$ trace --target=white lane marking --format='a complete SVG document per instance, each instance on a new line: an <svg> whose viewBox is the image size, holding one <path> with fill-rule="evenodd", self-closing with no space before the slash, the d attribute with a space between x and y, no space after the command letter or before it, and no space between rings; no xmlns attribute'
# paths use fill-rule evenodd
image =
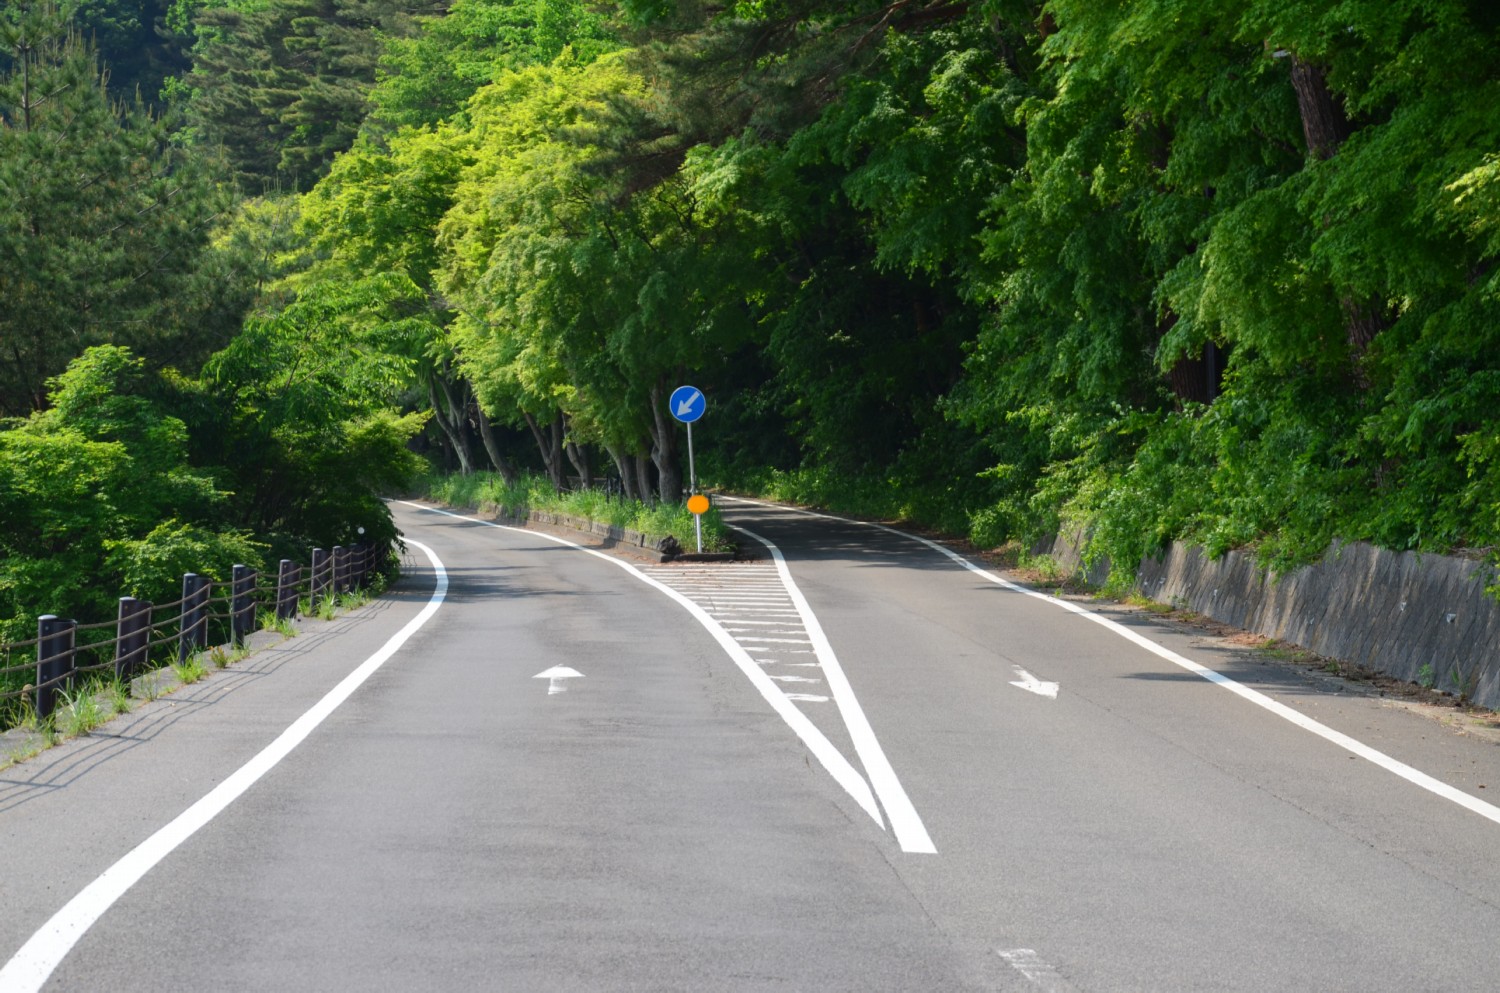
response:
<svg viewBox="0 0 1500 993"><path fill-rule="evenodd" d="M787 693L786 695L790 700L802 702L812 702L825 703L829 701L829 697L816 695L800 693Z"/></svg>
<svg viewBox="0 0 1500 993"><path fill-rule="evenodd" d="M998 954L1027 979L1041 989L1045 993L1073 993L1074 988L1064 980L1051 965L1042 959L1034 949L1014 949L1012 950L997 950Z"/></svg>
<svg viewBox="0 0 1500 993"><path fill-rule="evenodd" d="M771 638L757 637L754 639L757 643L772 644L812 644L812 640L805 638Z"/></svg>
<svg viewBox="0 0 1500 993"><path fill-rule="evenodd" d="M807 601L794 581L780 549L768 539L741 527L740 531L765 546L772 556L782 580L802 618L818 658L822 662L825 677L873 788L890 820L893 831L902 850L909 853L936 854L936 848L879 743L869 722L859 704L831 644Z"/></svg>
<svg viewBox="0 0 1500 993"><path fill-rule="evenodd" d="M747 652L700 606L680 592L648 575L628 562L543 531L533 531L457 514L450 511L406 501L393 501L419 510L559 544L592 556L618 567L671 598L682 606L705 628L773 709L797 735L841 787L884 829L885 823L870 787L864 778L807 717L789 700L787 695L756 665Z"/></svg>
<svg viewBox="0 0 1500 993"><path fill-rule="evenodd" d="M447 571L431 548L409 539L406 543L421 550L429 559L437 577L434 591L425 607L376 652L350 673L266 747L208 793L104 871L55 914L16 952L0 971L0 990L4 993L33 993L41 988L58 965L99 918L144 875L207 824L284 759L416 633L433 616L444 601L448 587Z"/></svg>
<svg viewBox="0 0 1500 993"><path fill-rule="evenodd" d="M571 668L562 666L555 666L531 678L549 680L548 695L554 695L566 692L565 680L575 678L585 678L583 674Z"/></svg>
<svg viewBox="0 0 1500 993"><path fill-rule="evenodd" d="M817 683L822 681L818 679L794 675L771 675L770 678L779 682L800 683Z"/></svg>
<svg viewBox="0 0 1500 993"><path fill-rule="evenodd" d="M883 525L865 522L747 499L721 496L721 500L744 503L874 528L924 545L951 559L966 569L1008 590L1051 604L1099 625L1167 661L1182 668L1303 729L1322 738L1419 787L1500 825L1500 807L1470 795L1440 780L1296 711L1266 695L1185 657L1108 618L1071 603L1008 581L936 542Z"/></svg>
<svg viewBox="0 0 1500 993"><path fill-rule="evenodd" d="M1015 686L1032 693L1054 699L1058 697L1059 683L1042 680L1020 666L1013 666L1015 672L1020 679L1009 684Z"/></svg>
<svg viewBox="0 0 1500 993"><path fill-rule="evenodd" d="M718 618L722 623L729 624L744 625L767 626L785 629L787 621L760 621L748 619L730 618ZM748 628L742 628L734 627L727 630L748 630Z"/></svg>

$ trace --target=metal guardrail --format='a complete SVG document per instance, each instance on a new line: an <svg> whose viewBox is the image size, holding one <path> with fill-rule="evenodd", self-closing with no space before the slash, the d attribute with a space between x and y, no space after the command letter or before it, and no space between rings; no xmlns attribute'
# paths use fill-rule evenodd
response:
<svg viewBox="0 0 1500 993"><path fill-rule="evenodd" d="M255 629L258 608L264 608L278 620L295 619L304 593L313 613L329 598L366 587L384 551L364 543L351 547L313 548L310 567L286 558L281 560L274 579L237 563L228 581L215 582L194 572L183 575L181 599L160 605L130 596L120 597L117 619L86 624L47 613L38 617L36 639L0 645L0 685L15 681L14 674L35 672L34 682L20 689L0 690L0 702L29 698L36 719L44 719L54 712L58 692L76 687L87 674L111 671L114 679L123 683L145 668L153 650L175 643L178 663L207 647L213 623L228 634L228 643L238 648ZM113 637L95 638L92 633L113 630ZM31 657L13 664L17 655Z"/></svg>

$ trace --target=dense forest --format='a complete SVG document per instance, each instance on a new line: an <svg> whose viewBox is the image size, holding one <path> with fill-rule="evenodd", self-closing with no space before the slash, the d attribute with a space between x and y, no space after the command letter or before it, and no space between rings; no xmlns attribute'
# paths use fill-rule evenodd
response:
<svg viewBox="0 0 1500 993"><path fill-rule="evenodd" d="M1500 544L1500 9L1488 0L679 0L79 0L71 4L8 2L0 14L0 636L22 634L38 606L100 616L119 590L149 591L205 561L261 560L292 541L339 542L357 527L391 533L379 495L421 470L547 474L559 488L609 475L642 501L681 499L686 452L664 398L689 381L711 399L697 439L701 474L714 483L917 520L993 545L1083 527L1093 553L1127 565L1175 538L1256 551L1277 569L1311 560L1340 538L1400 549L1489 551Z"/></svg>

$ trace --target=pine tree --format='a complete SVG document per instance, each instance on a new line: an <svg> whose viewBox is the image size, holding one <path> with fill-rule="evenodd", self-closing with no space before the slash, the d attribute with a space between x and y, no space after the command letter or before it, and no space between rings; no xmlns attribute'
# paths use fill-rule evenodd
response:
<svg viewBox="0 0 1500 993"><path fill-rule="evenodd" d="M0 16L0 224L0 414L19 414L46 406L46 382L92 344L123 343L160 363L192 352L184 335L194 335L203 295L194 284L213 218L226 206L204 162L171 147L163 127L142 110L110 102L94 51L69 26L65 16L51 3L12 3Z"/></svg>

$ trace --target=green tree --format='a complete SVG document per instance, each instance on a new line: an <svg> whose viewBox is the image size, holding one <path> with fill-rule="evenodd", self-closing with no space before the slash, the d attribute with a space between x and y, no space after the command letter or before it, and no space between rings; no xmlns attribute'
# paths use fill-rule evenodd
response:
<svg viewBox="0 0 1500 993"><path fill-rule="evenodd" d="M186 113L200 142L223 146L239 180L248 191L257 193L279 188L306 190L318 180L336 155L351 146L367 112L369 91L375 82L384 38L405 36L416 30L415 15L431 12L434 4L399 0L266 0L204 7L196 16L193 67L185 82L190 91Z"/></svg>
<svg viewBox="0 0 1500 993"><path fill-rule="evenodd" d="M213 224L230 202L216 187L210 162L173 146L164 128L138 108L128 110L108 98L92 50L69 29L58 9L46 4L10 4L0 14L0 43L8 57L0 83L0 295L6 302L0 320L0 413L21 414L46 405L45 382L91 344L110 342L128 345L152 362L189 361L205 352L219 326L202 318L214 304L201 267Z"/></svg>

